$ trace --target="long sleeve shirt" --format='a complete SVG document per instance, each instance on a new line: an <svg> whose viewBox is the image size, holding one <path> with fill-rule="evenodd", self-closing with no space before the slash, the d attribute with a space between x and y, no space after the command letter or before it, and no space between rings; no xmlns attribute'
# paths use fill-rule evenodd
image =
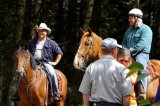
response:
<svg viewBox="0 0 160 106"><path fill-rule="evenodd" d="M129 49L130 50L136 50L141 51L146 53L150 53L152 40L152 31L149 26L145 25L146 24L141 23L137 28L131 27L126 31L122 42L122 47L125 48Z"/></svg>

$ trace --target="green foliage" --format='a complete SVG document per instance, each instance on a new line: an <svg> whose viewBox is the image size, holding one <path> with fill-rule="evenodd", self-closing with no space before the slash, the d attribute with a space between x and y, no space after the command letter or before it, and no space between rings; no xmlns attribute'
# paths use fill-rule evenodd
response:
<svg viewBox="0 0 160 106"><path fill-rule="evenodd" d="M140 75L138 75L137 81L139 81L144 78L150 75L147 71L146 73L144 73Z"/></svg>
<svg viewBox="0 0 160 106"><path fill-rule="evenodd" d="M160 103L151 103L151 101L149 100L143 100L137 105L140 106L160 106Z"/></svg>
<svg viewBox="0 0 160 106"><path fill-rule="evenodd" d="M134 73L139 71L143 69L143 65L137 62L133 62L129 67L130 70L132 70L128 73L126 77L128 78L129 77Z"/></svg>
<svg viewBox="0 0 160 106"><path fill-rule="evenodd" d="M140 106L147 106L151 104L152 103L148 100L143 100L137 105Z"/></svg>
<svg viewBox="0 0 160 106"><path fill-rule="evenodd" d="M153 103L155 104L151 104L150 106L160 106L160 103Z"/></svg>
<svg viewBox="0 0 160 106"><path fill-rule="evenodd" d="M129 68L131 71L127 74L126 78L130 77L133 73L137 72L144 69L143 65L142 64L137 62L133 62L129 67ZM144 78L150 75L147 71L146 73L144 73L140 75L138 75L137 81L139 81ZM160 77L157 75L153 77L155 78L152 79L152 81L157 79L158 78Z"/></svg>

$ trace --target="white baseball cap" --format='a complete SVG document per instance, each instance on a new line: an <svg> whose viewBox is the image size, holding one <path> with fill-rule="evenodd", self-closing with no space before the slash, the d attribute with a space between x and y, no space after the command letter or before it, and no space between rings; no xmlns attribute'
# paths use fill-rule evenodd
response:
<svg viewBox="0 0 160 106"><path fill-rule="evenodd" d="M117 47L121 48L123 47L116 42L118 41L112 38L107 38L103 40L101 45L101 49L105 49L116 48Z"/></svg>
<svg viewBox="0 0 160 106"><path fill-rule="evenodd" d="M142 19L143 18L143 14L141 10L137 8L135 8L129 11L129 16L132 16L137 17Z"/></svg>
<svg viewBox="0 0 160 106"><path fill-rule="evenodd" d="M51 29L47 27L48 26L44 23L41 23L38 28L39 29L43 29L47 30L47 31L48 36L51 32Z"/></svg>

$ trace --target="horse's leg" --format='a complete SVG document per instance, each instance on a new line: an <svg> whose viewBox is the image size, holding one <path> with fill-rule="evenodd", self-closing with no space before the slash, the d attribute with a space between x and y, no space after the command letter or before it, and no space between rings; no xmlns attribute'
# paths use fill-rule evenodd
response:
<svg viewBox="0 0 160 106"><path fill-rule="evenodd" d="M65 105L65 101L67 92L67 80L65 76L61 71L57 70L56 71L57 76L59 76L60 77L59 84L60 96L61 94L61 100L58 106L64 106Z"/></svg>
<svg viewBox="0 0 160 106"><path fill-rule="evenodd" d="M35 106L45 106L45 103L44 98L39 98L37 102L37 105Z"/></svg>
<svg viewBox="0 0 160 106"><path fill-rule="evenodd" d="M30 106L31 103L28 101L21 101L21 106Z"/></svg>
<svg viewBox="0 0 160 106"><path fill-rule="evenodd" d="M63 100L61 100L58 106L65 106L65 101Z"/></svg>

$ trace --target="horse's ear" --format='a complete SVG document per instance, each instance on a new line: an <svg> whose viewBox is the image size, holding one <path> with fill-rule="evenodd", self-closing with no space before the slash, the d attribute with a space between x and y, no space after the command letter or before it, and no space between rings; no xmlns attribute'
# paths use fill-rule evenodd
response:
<svg viewBox="0 0 160 106"><path fill-rule="evenodd" d="M25 50L28 50L28 45L25 45Z"/></svg>
<svg viewBox="0 0 160 106"><path fill-rule="evenodd" d="M81 35L84 35L85 33L85 32L81 27L80 30Z"/></svg>
<svg viewBox="0 0 160 106"><path fill-rule="evenodd" d="M92 31L90 27L88 29L89 35L92 35Z"/></svg>
<svg viewBox="0 0 160 106"><path fill-rule="evenodd" d="M18 45L16 45L16 49L19 50L21 47Z"/></svg>

